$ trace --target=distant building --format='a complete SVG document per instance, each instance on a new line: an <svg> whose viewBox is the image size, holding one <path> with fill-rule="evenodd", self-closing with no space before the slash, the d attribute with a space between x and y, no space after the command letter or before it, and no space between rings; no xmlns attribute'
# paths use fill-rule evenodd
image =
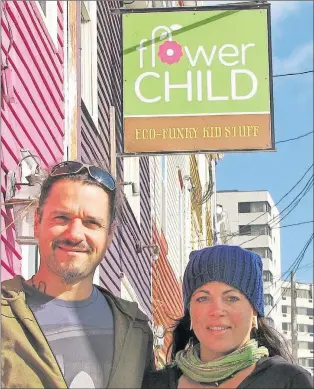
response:
<svg viewBox="0 0 314 389"><path fill-rule="evenodd" d="M218 243L239 245L260 255L263 261L263 268L265 308L265 314L270 324L280 331L282 326L281 321L281 310L280 287L281 268L280 245L279 213L268 191L235 191L221 191L217 192L217 203L222 209L221 216L217 215L219 228L216 232Z"/></svg>
<svg viewBox="0 0 314 389"><path fill-rule="evenodd" d="M314 324L313 320L314 316L313 300L314 288L314 284L296 283L297 328L298 340L298 363L313 374L314 374ZM284 281L281 289L282 299L282 332L287 339L291 340L291 283L288 281Z"/></svg>

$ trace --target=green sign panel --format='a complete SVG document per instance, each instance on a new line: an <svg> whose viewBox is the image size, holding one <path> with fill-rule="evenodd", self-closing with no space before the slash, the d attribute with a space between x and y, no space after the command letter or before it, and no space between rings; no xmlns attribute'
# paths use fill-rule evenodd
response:
<svg viewBox="0 0 314 389"><path fill-rule="evenodd" d="M244 9L215 9L187 10L169 9L165 12L123 13L123 62L124 126L125 152L153 153L158 152L247 150L273 149L272 131L270 65L269 61L270 45L268 26L269 22L269 5Z"/></svg>

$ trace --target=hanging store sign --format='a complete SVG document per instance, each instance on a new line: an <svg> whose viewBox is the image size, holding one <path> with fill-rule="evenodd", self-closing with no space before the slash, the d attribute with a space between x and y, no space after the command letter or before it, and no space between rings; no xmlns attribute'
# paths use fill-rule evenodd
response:
<svg viewBox="0 0 314 389"><path fill-rule="evenodd" d="M123 75L124 153L166 153L212 151L245 151L274 150L273 125L271 55L270 36L270 5L241 5L222 6L187 9L150 9L123 14Z"/></svg>

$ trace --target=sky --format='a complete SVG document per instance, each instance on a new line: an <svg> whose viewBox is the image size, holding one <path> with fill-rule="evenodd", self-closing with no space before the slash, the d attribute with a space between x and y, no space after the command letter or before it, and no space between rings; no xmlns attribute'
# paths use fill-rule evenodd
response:
<svg viewBox="0 0 314 389"><path fill-rule="evenodd" d="M224 158L217 163L217 190L268 190L274 201L276 203L291 189L313 163L313 134L297 140L278 144L276 152L264 152L224 154ZM272 28L273 70L274 75L279 74L313 70L313 1L271 1ZM297 137L313 130L313 73L303 75L278 78L274 78L274 100L275 140L279 141ZM281 250L282 272L286 272L298 256L313 233L313 223L293 227L281 228ZM313 187L293 211L281 222L281 226L313 220ZM301 282L313 282L313 240L296 274L296 281ZM313 167L298 186L278 205L279 211L289 204L302 189L313 174ZM212 1L204 3L221 3Z"/></svg>

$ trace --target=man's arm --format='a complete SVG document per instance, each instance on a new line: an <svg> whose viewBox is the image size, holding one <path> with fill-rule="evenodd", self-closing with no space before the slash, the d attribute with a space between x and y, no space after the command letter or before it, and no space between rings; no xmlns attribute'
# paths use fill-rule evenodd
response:
<svg viewBox="0 0 314 389"><path fill-rule="evenodd" d="M156 369L154 352L153 347L153 335L151 330L149 330L148 343L147 347L147 351L146 355L147 355L145 367L145 372L150 371L155 371Z"/></svg>

